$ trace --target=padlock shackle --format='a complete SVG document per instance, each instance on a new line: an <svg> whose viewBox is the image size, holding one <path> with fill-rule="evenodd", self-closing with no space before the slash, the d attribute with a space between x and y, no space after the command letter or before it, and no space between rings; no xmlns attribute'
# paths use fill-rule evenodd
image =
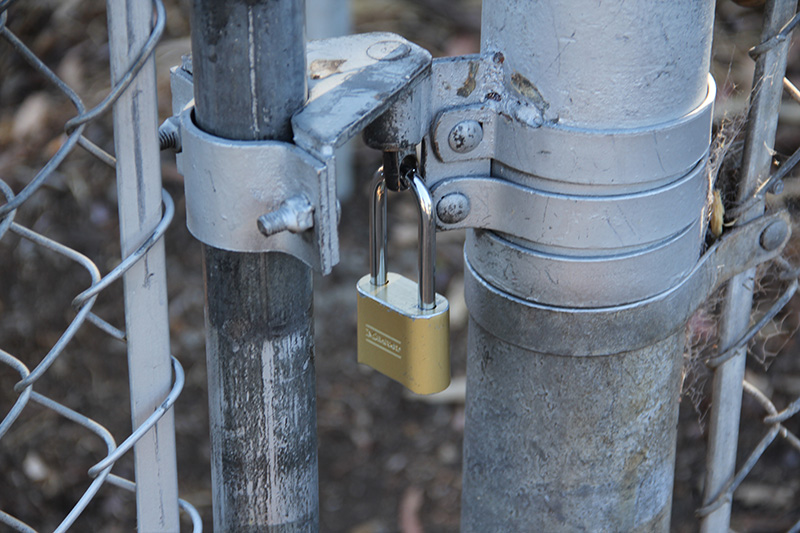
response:
<svg viewBox="0 0 800 533"><path fill-rule="evenodd" d="M372 183L372 193L370 197L369 231L370 247L370 273L372 286L384 286L388 281L386 267L387 221L386 185L382 166L375 173Z"/></svg>
<svg viewBox="0 0 800 533"><path fill-rule="evenodd" d="M413 192L417 200L419 220L418 233L419 242L418 265L418 308L425 310L434 309L436 305L435 282L435 219L433 215L433 199L423 179L417 172L412 170L400 178ZM370 220L369 229L370 251L370 281L373 286L383 286L388 282L386 266L387 226L387 205L386 196L387 190L383 166L376 171L372 184L372 193L370 197Z"/></svg>
<svg viewBox="0 0 800 533"><path fill-rule="evenodd" d="M426 310L434 309L436 305L435 280L435 228L435 220L433 212L433 199L422 177L415 171L411 171L405 177L417 200L419 211L419 247L418 264L419 308Z"/></svg>

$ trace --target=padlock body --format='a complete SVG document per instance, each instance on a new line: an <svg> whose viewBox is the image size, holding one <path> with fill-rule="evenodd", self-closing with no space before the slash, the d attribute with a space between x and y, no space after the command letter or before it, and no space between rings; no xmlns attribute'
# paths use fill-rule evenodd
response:
<svg viewBox="0 0 800 533"><path fill-rule="evenodd" d="M388 282L382 286L372 285L369 274L357 283L358 297L358 361L399 382L412 391L419 394L430 394L444 390L450 382L449 329L449 303L441 294L436 294L436 307L431 310L423 310L418 307L418 287L416 283L398 274L389 272L387 276Z"/></svg>

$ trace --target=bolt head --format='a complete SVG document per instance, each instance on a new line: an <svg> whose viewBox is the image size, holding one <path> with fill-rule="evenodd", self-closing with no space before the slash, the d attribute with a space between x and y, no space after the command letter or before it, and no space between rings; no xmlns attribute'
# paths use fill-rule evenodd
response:
<svg viewBox="0 0 800 533"><path fill-rule="evenodd" d="M783 193L785 185L784 184L783 180L778 180L771 184L771 185L769 189L769 193L776 195L779 195Z"/></svg>
<svg viewBox="0 0 800 533"><path fill-rule="evenodd" d="M441 198L437 204L437 215L440 221L445 224L455 224L464 220L469 215L470 209L470 203L468 197L461 193L452 193Z"/></svg>
<svg viewBox="0 0 800 533"><path fill-rule="evenodd" d="M407 44L400 41L386 40L371 45L367 50L367 55L371 58L380 61L393 61L402 59L409 55L411 51L411 47Z"/></svg>
<svg viewBox="0 0 800 533"><path fill-rule="evenodd" d="M759 241L762 248L767 251L774 251L780 247L788 236L789 229L786 223L781 220L773 222L762 231Z"/></svg>
<svg viewBox="0 0 800 533"><path fill-rule="evenodd" d="M467 153L475 149L481 142L483 138L483 130L481 124L474 120L464 120L455 125L448 135L448 142L451 149L458 153Z"/></svg>

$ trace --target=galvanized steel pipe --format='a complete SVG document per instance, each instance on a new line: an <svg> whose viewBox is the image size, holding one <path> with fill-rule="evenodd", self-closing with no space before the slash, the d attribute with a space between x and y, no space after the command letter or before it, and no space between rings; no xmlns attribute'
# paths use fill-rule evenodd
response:
<svg viewBox="0 0 800 533"><path fill-rule="evenodd" d="M600 356L571 352L568 339L543 339L540 346L565 345L558 354L548 353L521 335L500 334L486 328L484 300L501 297L505 309L533 306L603 308L636 305L638 277L649 277L650 295L671 288L699 258L705 226L702 202L687 212L678 232L664 219L645 215L632 221L607 209L594 216L592 224L630 224L628 234L604 243L550 233L547 244L487 231L474 231L466 251L467 297L471 315L468 356L468 375L461 531L668 531L669 525L684 331L666 331L649 346L636 348L604 338L602 344L616 347ZM542 114L541 135L566 139L599 138L622 141L650 129L655 140L661 131L690 121L714 87L708 80L714 3L690 0L656 3L613 1L594 4L559 1L484 0L481 52L500 58L507 86ZM551 193L567 195L592 209L603 200L613 206L614 195L657 195L659 188L678 183L703 163L702 154L677 171L653 177L667 168L656 145L648 164L653 175L583 173L605 155L573 150L573 165L545 158L542 145L523 147L518 162L531 158L531 167L493 160L492 176ZM616 292L598 286L597 271L626 253L632 257L662 247L671 259L646 272L622 268ZM574 279L540 276L536 282L517 273L540 272L544 260L569 262ZM641 244L635 237L645 223L658 240ZM492 249L513 261L490 261L481 253ZM704 142L710 141L710 117L705 125ZM677 237L690 231L691 244ZM601 323L591 335L604 336ZM537 158L545 163L536 170ZM584 301L574 300L583 291Z"/></svg>
<svg viewBox="0 0 800 533"><path fill-rule="evenodd" d="M311 269L300 260L282 253L233 253L205 245L207 351L211 431L214 531L315 531L319 528L315 375ZM216 136L244 140L268 139L292 142L291 115L306 102L304 3L300 0L195 0L193 4L192 34L195 119L199 127Z"/></svg>

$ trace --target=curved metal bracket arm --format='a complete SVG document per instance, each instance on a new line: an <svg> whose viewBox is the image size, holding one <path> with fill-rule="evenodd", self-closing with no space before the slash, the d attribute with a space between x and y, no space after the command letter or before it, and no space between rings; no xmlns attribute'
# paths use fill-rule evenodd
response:
<svg viewBox="0 0 800 533"><path fill-rule="evenodd" d="M570 195L550 192L487 176L459 176L435 182L432 188L438 229L443 231L464 228L478 228L497 231L544 245L578 248L585 242L591 242L595 249L615 249L646 245L658 242L685 229L704 210L707 182L703 161L684 177L657 188L633 193L610 195Z"/></svg>
<svg viewBox="0 0 800 533"><path fill-rule="evenodd" d="M397 35L389 33L370 33L309 42L307 50L310 93L308 103L291 118L295 144L323 162L326 168L324 179L320 182L318 199L315 203L314 221L322 273L326 275L339 260L337 222L334 150L392 109L394 103L410 99L412 94L425 91L430 75L431 56L429 52ZM407 117L413 124L402 124L402 130L411 129L411 143L420 143L429 119L424 109L417 117ZM424 94L413 99L425 103L428 97Z"/></svg>
<svg viewBox="0 0 800 533"><path fill-rule="evenodd" d="M220 249L241 252L255 252L278 251L291 254L315 268L321 268L321 258L317 251L317 225L304 232L281 231L265 237L260 230L258 220L262 215L280 213L292 199L303 198L308 205L319 199L319 186L325 178L327 169L323 163L292 144L274 141L238 141L225 139L208 134L195 125L191 116L193 107L181 113L181 139L180 170L184 175L187 215L187 226L193 236L202 242Z"/></svg>
<svg viewBox="0 0 800 533"><path fill-rule="evenodd" d="M466 262L466 299L472 318L483 327L505 341L522 347L536 345L542 352L566 356L604 356L645 347L665 338L685 325L688 318L710 294L733 276L754 267L779 255L792 233L787 211L780 211L757 219L728 233L704 254L689 275L674 287L654 297L630 304L612 307L588 309L551 307L520 299L492 287Z"/></svg>
<svg viewBox="0 0 800 533"><path fill-rule="evenodd" d="M429 80L432 58L428 51L393 33L378 32L308 42L307 57L309 73L309 96L307 104L292 117L292 125L295 144L309 152L324 157L359 133L391 108L397 102L415 89L425 90L419 84ZM417 144L421 140L429 121L424 115L417 118Z"/></svg>

